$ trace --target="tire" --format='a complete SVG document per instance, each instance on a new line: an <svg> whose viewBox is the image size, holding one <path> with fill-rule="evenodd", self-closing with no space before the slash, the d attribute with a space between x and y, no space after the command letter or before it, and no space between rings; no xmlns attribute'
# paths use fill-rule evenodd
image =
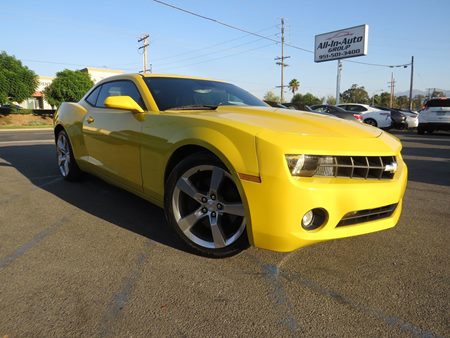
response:
<svg viewBox="0 0 450 338"><path fill-rule="evenodd" d="M57 161L59 170L62 177L66 180L71 181L75 181L79 179L82 173L77 164L75 160L70 142L67 134L63 129L56 135L56 143Z"/></svg>
<svg viewBox="0 0 450 338"><path fill-rule="evenodd" d="M425 133L425 129L419 125L417 128L417 133L420 135L424 135Z"/></svg>
<svg viewBox="0 0 450 338"><path fill-rule="evenodd" d="M377 122L373 119L371 118L369 118L365 120L364 119L364 123L368 124L372 126L376 127L378 126Z"/></svg>
<svg viewBox="0 0 450 338"><path fill-rule="evenodd" d="M197 153L182 160L171 172L166 182L164 204L167 221L183 241L189 245L197 253L201 255L216 258L228 257L236 254L249 246L246 230L245 208L233 178L225 166L213 155L206 153Z"/></svg>

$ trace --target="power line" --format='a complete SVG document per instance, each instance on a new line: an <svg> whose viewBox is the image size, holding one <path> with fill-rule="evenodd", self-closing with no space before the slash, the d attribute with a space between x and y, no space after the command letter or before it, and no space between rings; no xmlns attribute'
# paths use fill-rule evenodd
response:
<svg viewBox="0 0 450 338"><path fill-rule="evenodd" d="M198 14L194 12L181 8L163 1L157 0L152 0L155 2L159 3L163 5L186 13L206 20L211 21L220 25L236 30L265 39L269 40L273 42L279 43L279 41L257 33L253 32L228 24L212 18Z"/></svg>
<svg viewBox="0 0 450 338"><path fill-rule="evenodd" d="M28 59L22 59L20 60L24 62L37 63L50 64L67 66L84 67L90 67L101 68L106 69L111 67L104 65L101 66L97 65L91 65L89 66L85 64L78 64L61 62L53 61L36 60ZM136 69L134 67L133 69L129 68L122 68L120 69L125 70L136 71Z"/></svg>
<svg viewBox="0 0 450 338"><path fill-rule="evenodd" d="M249 36L249 34L245 34L238 37L220 42L200 48L173 55L163 57L154 59L154 61L164 60L169 59L175 58L181 56L185 56L186 54L190 54L194 53L219 46L225 44L235 41L243 39ZM261 32L266 31L275 27L276 27L276 25L272 25L272 26L257 31L257 33ZM260 40L256 40L254 41L258 41Z"/></svg>
<svg viewBox="0 0 450 338"><path fill-rule="evenodd" d="M202 64L207 63L226 58L243 54L244 53L251 52L260 49L275 45L275 43L270 43L272 44L269 44L250 49L236 53L231 54L216 58L198 62L185 65L178 66L174 67L163 67L163 69L173 69L182 68L199 64Z"/></svg>
<svg viewBox="0 0 450 338"><path fill-rule="evenodd" d="M159 64L159 66L164 66L178 63L195 59L215 54L217 54L228 51L232 49L235 49L239 47L249 45L259 41L263 40L262 38L258 38L258 39L248 42L242 43L237 45L222 49L216 50L212 52L207 53L186 58L180 59L176 61L164 62L166 63Z"/></svg>
<svg viewBox="0 0 450 338"><path fill-rule="evenodd" d="M280 43L280 41L254 32L249 31L245 29L220 21L216 19L199 14L179 7L160 0L152 0L155 2L160 4L182 12L207 20L226 27L231 29L236 30L252 35L277 43ZM342 61L359 64L389 68L402 67L407 68L405 67L410 66L410 63L406 64L392 65L382 64L370 63L348 60L342 60ZM310 53L314 53L313 51L308 49L291 44L285 43L286 46L299 50Z"/></svg>

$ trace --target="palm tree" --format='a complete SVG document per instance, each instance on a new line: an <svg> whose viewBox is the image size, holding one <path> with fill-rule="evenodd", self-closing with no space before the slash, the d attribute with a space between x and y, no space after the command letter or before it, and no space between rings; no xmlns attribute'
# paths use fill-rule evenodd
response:
<svg viewBox="0 0 450 338"><path fill-rule="evenodd" d="M295 92L298 91L300 84L298 80L297 79L293 79L290 81L288 86L291 91L294 96L295 94Z"/></svg>

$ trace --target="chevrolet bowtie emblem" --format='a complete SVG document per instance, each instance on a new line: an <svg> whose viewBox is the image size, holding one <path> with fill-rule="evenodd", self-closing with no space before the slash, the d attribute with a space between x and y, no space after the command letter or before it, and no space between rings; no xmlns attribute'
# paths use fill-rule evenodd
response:
<svg viewBox="0 0 450 338"><path fill-rule="evenodd" d="M396 162L392 162L391 164L387 164L384 169L385 172L395 173L397 170L398 166Z"/></svg>

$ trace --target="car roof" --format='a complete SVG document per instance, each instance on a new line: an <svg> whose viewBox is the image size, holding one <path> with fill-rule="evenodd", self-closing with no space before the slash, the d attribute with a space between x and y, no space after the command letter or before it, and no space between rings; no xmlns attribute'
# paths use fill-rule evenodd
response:
<svg viewBox="0 0 450 338"><path fill-rule="evenodd" d="M107 82L121 80L127 80L141 78L169 78L188 79L199 80L219 82L224 83L228 83L220 80L198 77L172 74L160 74L148 73L144 74L140 73L124 73L126 74L121 74L108 77L100 81L95 85L101 84Z"/></svg>

